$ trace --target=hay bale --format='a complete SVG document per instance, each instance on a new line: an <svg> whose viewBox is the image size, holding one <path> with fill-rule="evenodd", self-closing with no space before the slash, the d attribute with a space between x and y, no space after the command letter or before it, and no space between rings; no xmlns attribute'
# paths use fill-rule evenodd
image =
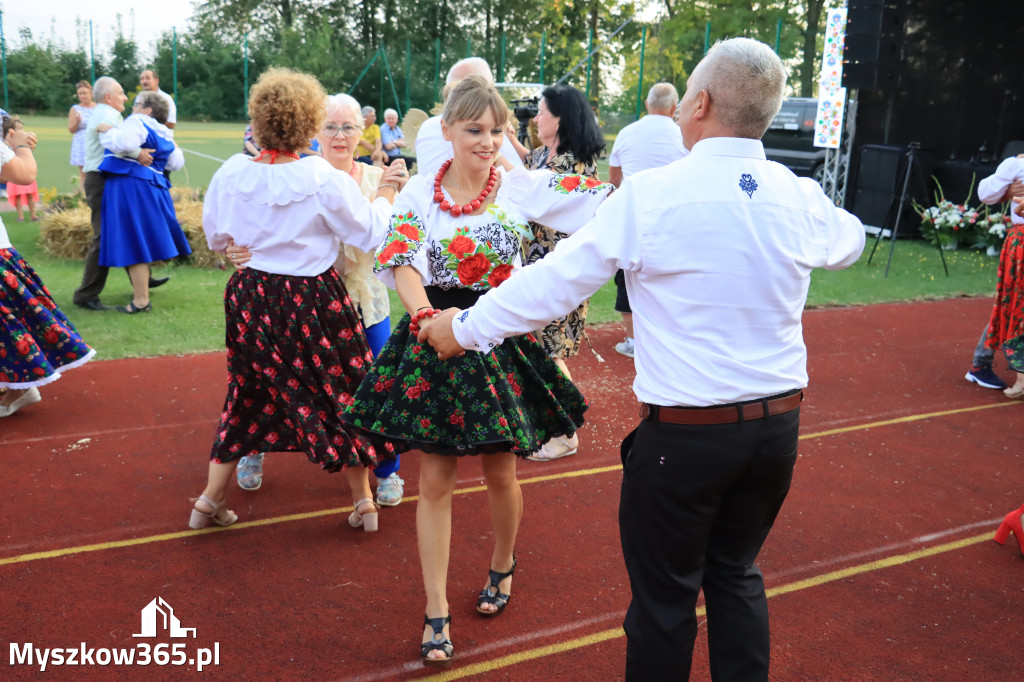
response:
<svg viewBox="0 0 1024 682"><path fill-rule="evenodd" d="M57 257L74 260L84 260L92 238L91 213L86 203L77 194L58 198L45 213L41 221L40 244L45 251ZM202 211L203 191L176 187L170 189L177 217L193 251L187 262L198 267L214 267L223 269L230 264L224 255L211 251L208 247L202 224Z"/></svg>
<svg viewBox="0 0 1024 682"><path fill-rule="evenodd" d="M71 202L56 201L43 215L40 228L40 243L44 251L57 257L73 260L84 260L93 235L90 219L91 213L84 201L71 206Z"/></svg>

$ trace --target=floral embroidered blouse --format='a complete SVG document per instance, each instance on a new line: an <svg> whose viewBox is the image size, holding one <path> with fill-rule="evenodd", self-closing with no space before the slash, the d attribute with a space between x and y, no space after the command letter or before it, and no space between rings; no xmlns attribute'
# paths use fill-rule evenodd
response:
<svg viewBox="0 0 1024 682"><path fill-rule="evenodd" d="M434 198L432 177L420 175L411 178L394 204L387 235L377 250L374 269L387 285L394 288L393 267L410 265L418 271L425 286L432 285L444 289L463 288L484 291L499 285L521 266L521 241L529 233L528 222L537 221L563 232L573 233L592 218L597 208L614 188L612 184L573 174L555 174L545 170L529 171L517 168L511 171L499 171L502 179L493 202L481 214L455 217L441 210ZM442 188L446 200L453 202L453 198Z"/></svg>

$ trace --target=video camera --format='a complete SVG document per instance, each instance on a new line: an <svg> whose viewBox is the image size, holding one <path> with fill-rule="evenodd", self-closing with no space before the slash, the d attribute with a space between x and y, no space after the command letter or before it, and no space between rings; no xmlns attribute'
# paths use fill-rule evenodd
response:
<svg viewBox="0 0 1024 682"><path fill-rule="evenodd" d="M530 98L512 100L513 112L519 123L517 138L523 145L529 148L530 147L528 128L530 120L537 116L539 109L539 96L535 96Z"/></svg>

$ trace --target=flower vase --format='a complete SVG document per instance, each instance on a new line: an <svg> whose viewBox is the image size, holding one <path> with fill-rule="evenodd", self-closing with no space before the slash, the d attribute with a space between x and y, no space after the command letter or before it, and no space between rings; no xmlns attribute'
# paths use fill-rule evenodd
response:
<svg viewBox="0 0 1024 682"><path fill-rule="evenodd" d="M941 245L942 250L949 251L956 251L958 248L958 242L954 240Z"/></svg>
<svg viewBox="0 0 1024 682"><path fill-rule="evenodd" d="M989 245L986 250L986 255L990 257L998 257L1001 249L997 246Z"/></svg>

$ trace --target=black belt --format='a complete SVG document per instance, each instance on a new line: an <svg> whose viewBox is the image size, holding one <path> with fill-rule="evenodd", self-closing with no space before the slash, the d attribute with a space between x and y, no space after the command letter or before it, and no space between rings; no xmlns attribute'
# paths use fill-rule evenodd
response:
<svg viewBox="0 0 1024 682"><path fill-rule="evenodd" d="M803 390L793 392L774 397L721 406L697 407L674 407L653 405L645 403L641 404L640 415L641 419L680 425L709 425L728 424L759 419L785 413L798 408L803 400Z"/></svg>
<svg viewBox="0 0 1024 682"><path fill-rule="evenodd" d="M447 289L431 285L424 288L431 306L442 310L453 307L464 309L472 307L475 303L486 292L459 287Z"/></svg>

